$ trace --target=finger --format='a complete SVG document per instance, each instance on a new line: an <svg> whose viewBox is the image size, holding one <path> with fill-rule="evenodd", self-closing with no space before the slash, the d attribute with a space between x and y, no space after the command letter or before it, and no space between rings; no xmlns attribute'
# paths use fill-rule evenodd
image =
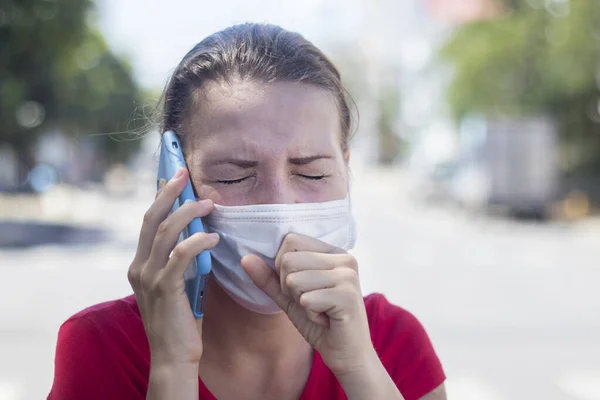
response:
<svg viewBox="0 0 600 400"><path fill-rule="evenodd" d="M340 268L349 269L354 271L357 277L358 269L356 260L353 256L347 253L339 254L328 254L309 252L290 252L282 256L281 259L279 274L283 293L289 295L288 289L285 283L288 275L292 274L299 271L310 270L332 270Z"/></svg>
<svg viewBox="0 0 600 400"><path fill-rule="evenodd" d="M337 320L344 320L349 314L349 310L354 307L354 303L359 296L347 285L337 285L331 288L322 289L306 292L301 295L299 302L302 307L316 313L325 313L330 319Z"/></svg>
<svg viewBox="0 0 600 400"><path fill-rule="evenodd" d="M297 252L302 251L311 252L336 254L345 253L344 249L337 248L317 239L308 236L295 233L288 233L285 237L281 245L275 260L275 267L277 272L279 272L281 265L281 260L284 255L291 252Z"/></svg>
<svg viewBox="0 0 600 400"><path fill-rule="evenodd" d="M326 270L335 268L340 262L340 260L336 259L336 255L302 251L297 252L291 252L283 254L280 258L279 264L279 269L276 271L279 275L281 288L284 294L289 295L288 289L286 284L286 280L289 275L302 270Z"/></svg>
<svg viewBox="0 0 600 400"><path fill-rule="evenodd" d="M354 271L348 268L337 268L333 270L306 270L292 273L287 276L285 280L285 285L292 298L297 302L299 302L301 295L307 292L322 289L331 288L339 284L357 279L357 275Z"/></svg>
<svg viewBox="0 0 600 400"><path fill-rule="evenodd" d="M195 257L203 251L212 249L219 243L219 235L216 233L196 233L180 243L175 247L166 267L160 273L160 279L174 283L182 281L186 270Z"/></svg>
<svg viewBox="0 0 600 400"><path fill-rule="evenodd" d="M185 204L179 208L171 215L164 220L159 226L154 239L150 257L154 262L164 266L169 259L169 255L177 242L181 233L194 218L203 217L209 214L214 205L211 200L206 199L199 202L190 202Z"/></svg>
<svg viewBox="0 0 600 400"><path fill-rule="evenodd" d="M310 320L315 323L323 326L327 328L329 328L330 324L329 323L329 319L326 314L322 313L318 313L311 310L306 310L306 314L309 320Z"/></svg>
<svg viewBox="0 0 600 400"><path fill-rule="evenodd" d="M143 261L147 260L150 254L157 229L161 222L167 217L175 202L187 183L188 172L185 168L181 168L163 188L157 195L156 199L144 215L144 219L140 233L137 252L136 259Z"/></svg>
<svg viewBox="0 0 600 400"><path fill-rule="evenodd" d="M284 311L288 310L292 300L282 293L279 278L274 270L263 260L258 256L250 254L243 257L241 261L242 267L252 280L256 286L264 292L268 296Z"/></svg>

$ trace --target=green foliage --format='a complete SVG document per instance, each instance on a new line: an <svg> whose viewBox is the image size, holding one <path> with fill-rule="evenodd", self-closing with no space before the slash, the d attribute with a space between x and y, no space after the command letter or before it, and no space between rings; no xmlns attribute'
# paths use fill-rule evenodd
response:
<svg viewBox="0 0 600 400"><path fill-rule="evenodd" d="M441 58L455 67L455 75L448 92L448 99L455 118L460 119L469 113L482 113L486 115L514 115L534 113L549 113L558 120L565 145L579 147L577 165L583 167L600 168L600 117L598 107L600 99L600 3L596 0L558 0L550 1L528 0L505 0L508 12L500 18L468 24L458 29L441 51Z"/></svg>
<svg viewBox="0 0 600 400"><path fill-rule="evenodd" d="M90 21L94 6L90 0L5 0L0 9L0 144L11 144L21 154L26 153L34 145L39 135L50 130L56 130L79 136L101 134L95 142L100 153L106 154L109 162L124 160L137 146L138 142L116 142L108 133L124 132L139 127L140 123L128 124L140 102L140 93L132 77L131 68L111 52L103 38ZM24 123L17 116L27 102L40 105L43 112L42 118L30 124Z"/></svg>

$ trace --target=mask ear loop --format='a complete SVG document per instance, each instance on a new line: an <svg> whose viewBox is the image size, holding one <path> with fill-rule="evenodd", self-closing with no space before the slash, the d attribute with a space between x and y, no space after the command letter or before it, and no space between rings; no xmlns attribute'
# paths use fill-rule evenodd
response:
<svg viewBox="0 0 600 400"><path fill-rule="evenodd" d="M357 240L357 235L356 222L353 213L352 201L351 190L351 180L350 171L348 171L347 195L346 197L348 204L348 216L349 220L348 222L349 226L348 237L346 246L348 250L354 247Z"/></svg>

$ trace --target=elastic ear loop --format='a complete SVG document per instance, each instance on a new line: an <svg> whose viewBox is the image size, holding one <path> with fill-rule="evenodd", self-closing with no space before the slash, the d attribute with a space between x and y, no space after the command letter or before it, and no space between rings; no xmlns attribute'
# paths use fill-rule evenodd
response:
<svg viewBox="0 0 600 400"><path fill-rule="evenodd" d="M347 195L349 211L349 220L350 218L349 224L348 241L348 245L349 249L354 247L356 243L357 239L357 233L356 224L353 212L352 201L351 191L351 187L350 170L348 176L347 191Z"/></svg>

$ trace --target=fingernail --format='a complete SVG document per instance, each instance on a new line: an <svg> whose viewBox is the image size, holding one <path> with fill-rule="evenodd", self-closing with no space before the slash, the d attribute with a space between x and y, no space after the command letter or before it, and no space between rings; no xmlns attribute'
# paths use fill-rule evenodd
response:
<svg viewBox="0 0 600 400"><path fill-rule="evenodd" d="M203 199L199 201L200 203L201 204L205 206L208 205L212 204L212 201L209 199Z"/></svg>
<svg viewBox="0 0 600 400"><path fill-rule="evenodd" d="M184 169L183 168L179 168L175 174L172 179L174 180L179 178L183 175L184 171Z"/></svg>
<svg viewBox="0 0 600 400"><path fill-rule="evenodd" d="M166 185L167 181L166 179L162 178L159 181L159 189L161 189Z"/></svg>
<svg viewBox="0 0 600 400"><path fill-rule="evenodd" d="M220 238L218 233L211 233L208 235L209 237L212 241L216 241Z"/></svg>

